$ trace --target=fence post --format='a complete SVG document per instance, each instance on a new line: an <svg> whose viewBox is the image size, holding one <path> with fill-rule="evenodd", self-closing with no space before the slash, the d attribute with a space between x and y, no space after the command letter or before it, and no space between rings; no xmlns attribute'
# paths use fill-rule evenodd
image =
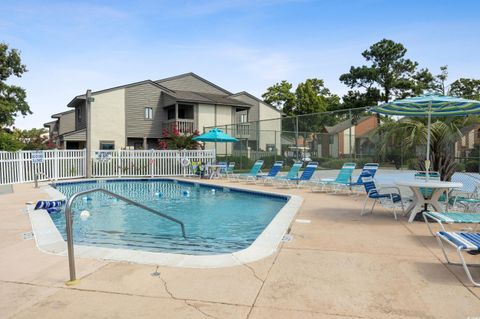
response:
<svg viewBox="0 0 480 319"><path fill-rule="evenodd" d="M23 151L18 151L15 155L17 162L17 171L20 184L24 182L24 166L23 168L24 162L24 155Z"/></svg>
<svg viewBox="0 0 480 319"><path fill-rule="evenodd" d="M299 125L298 116L299 118L298 114L295 118L295 138L296 156L296 157L297 162L299 158L298 157L298 146L299 130L298 123Z"/></svg>
<svg viewBox="0 0 480 319"><path fill-rule="evenodd" d="M351 110L349 108L349 118L350 122L349 129L349 151L351 160L353 160L352 145L352 127L353 123L352 114Z"/></svg>
<svg viewBox="0 0 480 319"><path fill-rule="evenodd" d="M121 163L121 150L118 150L116 151L117 163ZM122 177L121 176L122 171L121 166L122 165L117 165L117 170L118 178ZM112 153L113 155L113 152Z"/></svg>
<svg viewBox="0 0 480 319"><path fill-rule="evenodd" d="M58 180L59 174L59 153L58 149L55 149L54 152L54 180Z"/></svg>
<svg viewBox="0 0 480 319"><path fill-rule="evenodd" d="M86 149L83 149L83 172L82 177L86 177L88 176L87 171L87 161L91 159L89 159L87 158L87 154Z"/></svg>
<svg viewBox="0 0 480 319"><path fill-rule="evenodd" d="M153 159L154 151L155 150L151 149L150 154L149 164L150 168L150 173L152 179L154 176L154 168L155 160Z"/></svg>

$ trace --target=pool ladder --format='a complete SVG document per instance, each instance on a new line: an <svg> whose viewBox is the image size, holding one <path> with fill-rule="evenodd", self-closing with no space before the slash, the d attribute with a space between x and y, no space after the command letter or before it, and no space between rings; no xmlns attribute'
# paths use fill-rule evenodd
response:
<svg viewBox="0 0 480 319"><path fill-rule="evenodd" d="M73 228L72 207L74 201L80 196L96 192L101 192L118 199L148 211L156 215L169 220L180 225L182 236L186 238L184 223L177 219L168 215L162 213L149 207L117 194L102 188L97 188L76 193L70 197L67 203L65 208L66 230L67 240L68 256L69 264L70 280L66 282L67 286L78 284L79 282L76 277L74 254L73 232Z"/></svg>

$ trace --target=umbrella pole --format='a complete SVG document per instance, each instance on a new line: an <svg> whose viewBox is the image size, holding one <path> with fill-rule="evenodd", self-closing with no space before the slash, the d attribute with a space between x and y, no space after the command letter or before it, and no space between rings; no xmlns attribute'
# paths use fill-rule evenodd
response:
<svg viewBox="0 0 480 319"><path fill-rule="evenodd" d="M425 164L426 174L426 181L429 181L429 177L430 163L431 165L430 158L430 151L431 131L431 101L429 104L429 108L427 124L427 148Z"/></svg>

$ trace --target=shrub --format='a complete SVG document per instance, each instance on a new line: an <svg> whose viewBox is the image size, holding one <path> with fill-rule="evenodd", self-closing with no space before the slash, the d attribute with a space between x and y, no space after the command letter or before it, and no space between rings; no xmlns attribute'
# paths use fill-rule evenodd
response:
<svg viewBox="0 0 480 319"><path fill-rule="evenodd" d="M456 172L465 172L466 168L465 164L463 163L456 163Z"/></svg>
<svg viewBox="0 0 480 319"><path fill-rule="evenodd" d="M465 167L465 171L468 172L479 172L479 161L474 160L470 160L466 162Z"/></svg>
<svg viewBox="0 0 480 319"><path fill-rule="evenodd" d="M343 159L330 159L330 160L323 162L322 167L332 169L340 169L343 165L344 163L348 162L347 160Z"/></svg>
<svg viewBox="0 0 480 319"><path fill-rule="evenodd" d="M412 158L407 160L407 168L411 170L418 170L418 159L414 158Z"/></svg>
<svg viewBox="0 0 480 319"><path fill-rule="evenodd" d="M217 156L217 161L220 162L235 162L235 169L249 169L253 165L253 161L247 157L245 156L226 156L228 157L222 156Z"/></svg>

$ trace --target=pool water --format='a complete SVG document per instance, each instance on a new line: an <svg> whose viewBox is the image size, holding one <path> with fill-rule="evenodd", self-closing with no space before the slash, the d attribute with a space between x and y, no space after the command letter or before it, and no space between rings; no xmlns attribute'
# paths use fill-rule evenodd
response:
<svg viewBox="0 0 480 319"><path fill-rule="evenodd" d="M78 192L101 187L150 207L184 222L187 239L183 238L179 225L142 209L98 192L77 198L73 206L73 227L75 244L148 251L200 255L229 253L241 250L250 246L289 199L285 196L266 195L252 192L244 192L230 189L171 180L112 180L110 181L59 183L54 187L68 197ZM65 240L65 220L64 211L49 215ZM91 214L88 218L81 217L80 213L85 210Z"/></svg>

